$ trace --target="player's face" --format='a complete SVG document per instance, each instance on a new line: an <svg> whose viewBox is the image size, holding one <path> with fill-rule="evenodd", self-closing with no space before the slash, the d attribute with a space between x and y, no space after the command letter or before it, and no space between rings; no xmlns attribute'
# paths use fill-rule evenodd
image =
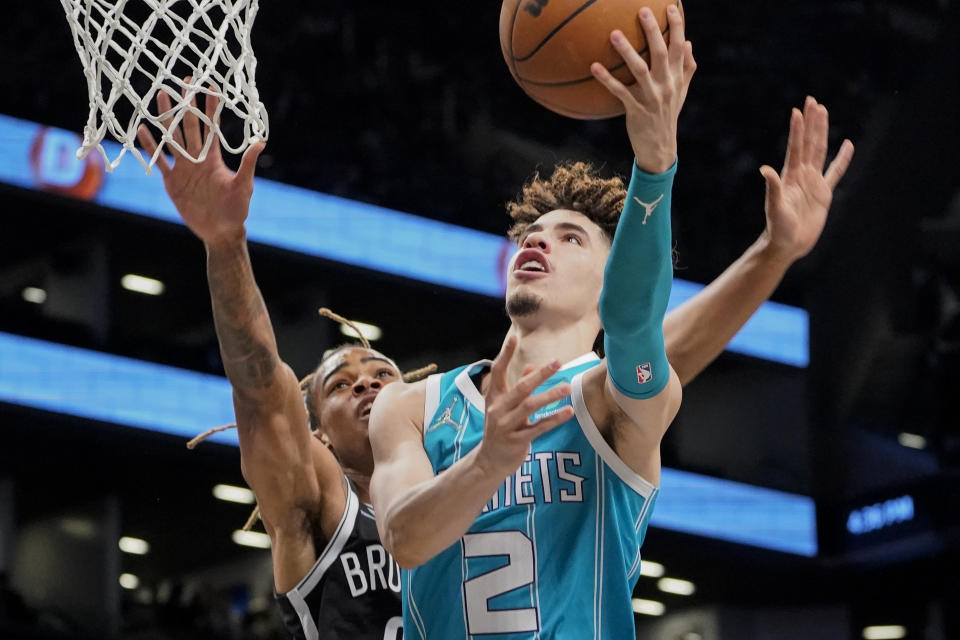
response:
<svg viewBox="0 0 960 640"><path fill-rule="evenodd" d="M542 216L524 232L518 243L518 251L510 261L507 277L507 310L513 319L547 312L548 316L540 316L545 321L559 316L562 320L577 321L585 317L596 318L598 302L603 280L603 271L611 246L598 226L581 213L569 210L555 210Z"/></svg>
<svg viewBox="0 0 960 640"><path fill-rule="evenodd" d="M348 466L373 465L368 431L370 410L374 400L384 386L400 379L400 374L391 362L379 352L358 347L343 350L326 361L318 374L320 379L318 403L321 429L343 464Z"/></svg>

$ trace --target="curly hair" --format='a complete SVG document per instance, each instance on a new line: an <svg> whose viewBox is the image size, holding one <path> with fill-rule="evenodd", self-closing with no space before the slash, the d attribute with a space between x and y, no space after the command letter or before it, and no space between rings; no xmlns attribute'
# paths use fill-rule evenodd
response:
<svg viewBox="0 0 960 640"><path fill-rule="evenodd" d="M510 239L517 241L522 237L527 227L548 212L559 209L566 209L579 212L598 225L608 241L612 241L625 202L627 190L621 177L601 178L592 164L585 162L568 162L556 166L549 179L542 179L538 171L523 187L517 199L506 204L506 208L514 223L508 233Z"/></svg>

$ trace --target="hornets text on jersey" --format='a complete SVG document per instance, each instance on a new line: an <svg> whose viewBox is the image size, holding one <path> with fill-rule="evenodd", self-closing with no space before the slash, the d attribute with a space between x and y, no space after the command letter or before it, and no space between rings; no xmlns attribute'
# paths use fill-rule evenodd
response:
<svg viewBox="0 0 960 640"><path fill-rule="evenodd" d="M277 597L285 627L295 640L401 640L403 636L401 623L400 588L400 571L397 564L381 545L372 507L360 501L352 483L348 483L347 505L335 534L320 554L312 569L294 589Z"/></svg>
<svg viewBox="0 0 960 640"><path fill-rule="evenodd" d="M573 395L539 410L532 418L538 420L572 403L575 417L533 441L529 455L516 473L508 477L461 540L418 568L403 572L403 625L409 638L453 640L481 637L485 640L576 640L635 637L631 595L639 575L640 549L658 489L631 470L607 444L585 408L582 386L583 373L601 362L594 353L570 362L543 384L540 390L570 381ZM472 378L490 366L484 361L427 379L423 444L436 474L443 472L480 443L484 426L484 399Z"/></svg>

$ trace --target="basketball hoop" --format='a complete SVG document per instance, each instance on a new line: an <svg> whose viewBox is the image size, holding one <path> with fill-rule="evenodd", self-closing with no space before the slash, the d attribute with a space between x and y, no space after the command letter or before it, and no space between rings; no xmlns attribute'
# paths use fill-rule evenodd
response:
<svg viewBox="0 0 960 640"><path fill-rule="evenodd" d="M84 158L95 148L101 153L108 171L112 171L129 150L149 173L166 144L192 162L202 162L215 138L228 152L239 154L252 144L267 139L269 127L266 109L259 99L255 81L256 62L250 36L260 0L61 0L87 80L90 109L78 158ZM190 111L218 135L207 136L200 154L193 156L175 140L172 132ZM146 158L134 144L138 127L145 122L159 130L158 147L152 157ZM221 116L226 110L243 122L243 138L231 145L220 128ZM191 103L199 93L220 98L213 121ZM108 133L124 146L112 161L101 143ZM157 114L156 95L162 90L170 96L172 109Z"/></svg>

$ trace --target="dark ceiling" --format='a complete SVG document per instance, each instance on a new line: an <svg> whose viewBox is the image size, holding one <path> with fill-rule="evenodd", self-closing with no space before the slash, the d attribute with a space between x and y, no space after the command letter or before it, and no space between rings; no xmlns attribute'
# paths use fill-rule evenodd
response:
<svg viewBox="0 0 960 640"><path fill-rule="evenodd" d="M497 43L497 6L478 11L432 2L420 2L415 13L401 4L291 1L278 10L266 5L259 13L252 38L259 63L258 87L271 116L271 139L258 175L497 233L507 227L502 205L536 169L568 158L587 158L621 174L629 165L629 149L620 119L582 123L555 115L526 98L509 76ZM691 280L708 281L741 253L763 227L761 163L780 163L789 111L811 93L832 110L832 149L846 136L861 144L879 110L912 89L918 66L946 26L943 1L789 1L774 3L688 3L688 35L694 43L699 66L681 122L680 154L682 166L675 199L677 240L681 263ZM19 4L11 10L6 46L17 62L0 80L4 113L77 130L86 121L86 90L67 27L57 3ZM780 295L797 301L802 295L802 286L793 279Z"/></svg>

